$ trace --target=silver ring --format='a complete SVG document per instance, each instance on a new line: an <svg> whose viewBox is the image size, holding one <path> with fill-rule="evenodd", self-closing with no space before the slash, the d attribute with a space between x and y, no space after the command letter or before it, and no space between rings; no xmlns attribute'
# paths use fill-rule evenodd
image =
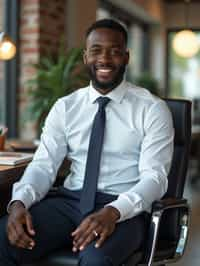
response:
<svg viewBox="0 0 200 266"><path fill-rule="evenodd" d="M93 233L95 236L96 238L98 235L98 233L94 230L93 229Z"/></svg>

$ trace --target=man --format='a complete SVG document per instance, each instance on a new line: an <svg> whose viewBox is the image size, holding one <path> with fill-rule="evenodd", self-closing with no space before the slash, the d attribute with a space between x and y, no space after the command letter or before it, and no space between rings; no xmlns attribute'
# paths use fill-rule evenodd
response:
<svg viewBox="0 0 200 266"><path fill-rule="evenodd" d="M170 166L173 150L173 128L171 116L164 102L151 94L146 90L132 85L124 80L124 73L129 60L129 54L127 48L127 34L124 28L117 22L108 19L95 22L88 30L86 34L86 46L84 54L84 61L89 71L91 78L90 86L81 89L57 101L47 117L39 146L33 160L27 168L21 180L14 185L12 199L8 207L9 215L3 218L0 223L0 260L2 266L13 266L32 261L60 247L71 245L73 251L79 253L80 266L111 266L120 265L132 252L140 247L145 235L145 214L149 211L153 201L162 197L167 189L167 176ZM70 175L65 179L64 186L58 189L58 193L52 197L47 194L55 180L58 168L66 155L72 161ZM96 175L98 175L96 188L92 185ZM95 201L91 200L95 194ZM100 159L96 159L97 153Z"/></svg>

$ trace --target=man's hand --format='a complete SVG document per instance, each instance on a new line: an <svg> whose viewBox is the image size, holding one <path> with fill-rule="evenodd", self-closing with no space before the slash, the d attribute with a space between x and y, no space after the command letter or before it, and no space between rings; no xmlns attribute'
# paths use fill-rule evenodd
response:
<svg viewBox="0 0 200 266"><path fill-rule="evenodd" d="M34 247L35 243L32 237L36 234L33 228L31 215L30 214L25 208L22 202L18 201L14 201L16 202L13 202L9 209L10 213L8 219L7 228L7 232L8 238L11 244L16 246L20 248L32 249Z"/></svg>
<svg viewBox="0 0 200 266"><path fill-rule="evenodd" d="M73 239L74 237L73 244L73 251L75 252L79 250L83 250L88 244L97 238L97 240L95 246L97 248L101 246L108 236L110 236L113 232L115 228L116 222L119 218L120 214L118 210L111 206L107 206L85 218L82 222L72 234Z"/></svg>

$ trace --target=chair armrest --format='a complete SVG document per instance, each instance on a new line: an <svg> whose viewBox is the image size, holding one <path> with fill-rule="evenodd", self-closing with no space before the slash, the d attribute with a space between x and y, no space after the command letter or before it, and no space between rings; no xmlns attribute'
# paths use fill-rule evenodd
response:
<svg viewBox="0 0 200 266"><path fill-rule="evenodd" d="M173 198L166 198L164 199L158 200L153 203L152 208L152 212L159 211L163 211L168 209L177 208L182 208L186 207L186 208L188 207L187 200L182 198L181 199Z"/></svg>
<svg viewBox="0 0 200 266"><path fill-rule="evenodd" d="M190 210L186 199L165 198L167 199L165 199L159 200L154 202L152 206L152 211L150 225L148 235L148 240L144 259L143 263L139 265L146 265L150 266L152 265L155 253L158 235L161 218L164 212L165 211L169 209L177 209L181 208L182 209L181 216L181 227L180 238L177 245L176 250L174 257L171 261L176 261L178 257L182 256L184 252L187 240L189 223L189 216Z"/></svg>

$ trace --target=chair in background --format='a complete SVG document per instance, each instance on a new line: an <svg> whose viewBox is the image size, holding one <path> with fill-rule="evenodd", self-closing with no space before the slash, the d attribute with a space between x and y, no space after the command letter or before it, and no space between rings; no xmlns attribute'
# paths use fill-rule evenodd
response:
<svg viewBox="0 0 200 266"><path fill-rule="evenodd" d="M162 266L178 260L183 255L187 239L189 218L189 207L186 199L183 198L183 194L189 159L191 134L191 102L184 100L171 100L167 99L166 102L171 110L174 122L175 131L174 152L171 169L168 178L169 185L166 195L160 200L153 203L151 216L148 227L147 238L146 236L147 241L142 249L135 253L123 264L124 266L145 265L158 265ZM58 250L54 252L47 257L41 259L41 260L25 266L78 266L77 256L72 253L71 249Z"/></svg>

